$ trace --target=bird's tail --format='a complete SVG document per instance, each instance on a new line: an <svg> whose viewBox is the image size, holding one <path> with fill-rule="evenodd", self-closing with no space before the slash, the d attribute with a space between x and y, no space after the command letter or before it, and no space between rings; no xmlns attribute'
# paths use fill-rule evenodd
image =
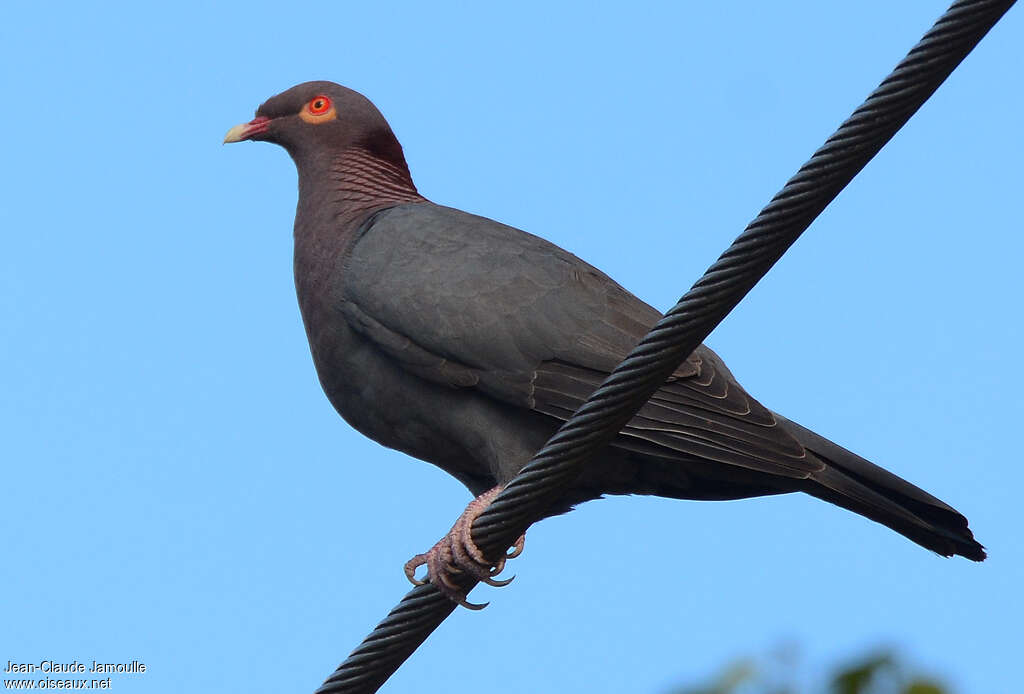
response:
<svg viewBox="0 0 1024 694"><path fill-rule="evenodd" d="M779 417L786 422L788 430L807 448L826 463L824 470L812 474L803 491L883 524L922 546L945 556L959 555L979 562L986 558L984 547L975 540L965 517L946 504L906 481L799 425Z"/></svg>

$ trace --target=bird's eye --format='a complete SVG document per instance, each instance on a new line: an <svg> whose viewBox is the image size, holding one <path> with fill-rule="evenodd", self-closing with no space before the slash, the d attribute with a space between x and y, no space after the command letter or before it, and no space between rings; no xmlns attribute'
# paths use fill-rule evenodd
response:
<svg viewBox="0 0 1024 694"><path fill-rule="evenodd" d="M299 111L299 117L306 122L312 124L320 124L332 121L337 118L337 113L333 105L331 99L327 96L322 94L315 96L307 102L305 106Z"/></svg>
<svg viewBox="0 0 1024 694"><path fill-rule="evenodd" d="M307 105L308 111L313 115L320 115L326 113L331 107L331 102L328 96L320 95L313 98Z"/></svg>

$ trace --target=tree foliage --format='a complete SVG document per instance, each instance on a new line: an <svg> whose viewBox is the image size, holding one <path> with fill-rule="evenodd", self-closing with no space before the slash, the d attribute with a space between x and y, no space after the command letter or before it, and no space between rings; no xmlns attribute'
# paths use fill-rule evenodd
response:
<svg viewBox="0 0 1024 694"><path fill-rule="evenodd" d="M770 658L754 659L750 658L740 659L725 666L706 683L695 686L684 686L673 689L670 694L952 694L951 690L936 677L918 672L891 650L879 649L848 660L831 669L819 682L808 686L799 684L798 663L791 653L779 653Z"/></svg>

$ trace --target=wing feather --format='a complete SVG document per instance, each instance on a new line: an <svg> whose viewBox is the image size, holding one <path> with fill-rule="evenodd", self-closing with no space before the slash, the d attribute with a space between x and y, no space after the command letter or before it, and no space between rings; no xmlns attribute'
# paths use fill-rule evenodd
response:
<svg viewBox="0 0 1024 694"><path fill-rule="evenodd" d="M345 299L339 307L350 325L405 368L423 378L455 388L475 388L506 403L529 408L558 419L567 420L660 317L660 313L575 256L539 238L483 218L427 204L400 206L378 214L356 243L346 267ZM824 466L781 426L774 414L747 394L713 351L701 345L623 430L619 440L628 448L628 439L647 441L662 457L698 458L793 478L806 478Z"/></svg>

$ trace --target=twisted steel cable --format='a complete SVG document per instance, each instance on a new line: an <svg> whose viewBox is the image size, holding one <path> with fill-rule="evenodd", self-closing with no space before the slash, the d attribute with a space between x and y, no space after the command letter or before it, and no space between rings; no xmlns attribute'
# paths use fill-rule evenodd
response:
<svg viewBox="0 0 1024 694"><path fill-rule="evenodd" d="M611 441L642 405L764 275L820 213L923 104L1008 9L1015 0L961 0L953 4L883 82L800 169L706 273L654 327L569 420L558 431L473 523L472 538L487 557L496 559L535 521L542 517L554 498L579 474L587 458ZM373 693L456 607L430 583L413 589L319 688L316 694Z"/></svg>

